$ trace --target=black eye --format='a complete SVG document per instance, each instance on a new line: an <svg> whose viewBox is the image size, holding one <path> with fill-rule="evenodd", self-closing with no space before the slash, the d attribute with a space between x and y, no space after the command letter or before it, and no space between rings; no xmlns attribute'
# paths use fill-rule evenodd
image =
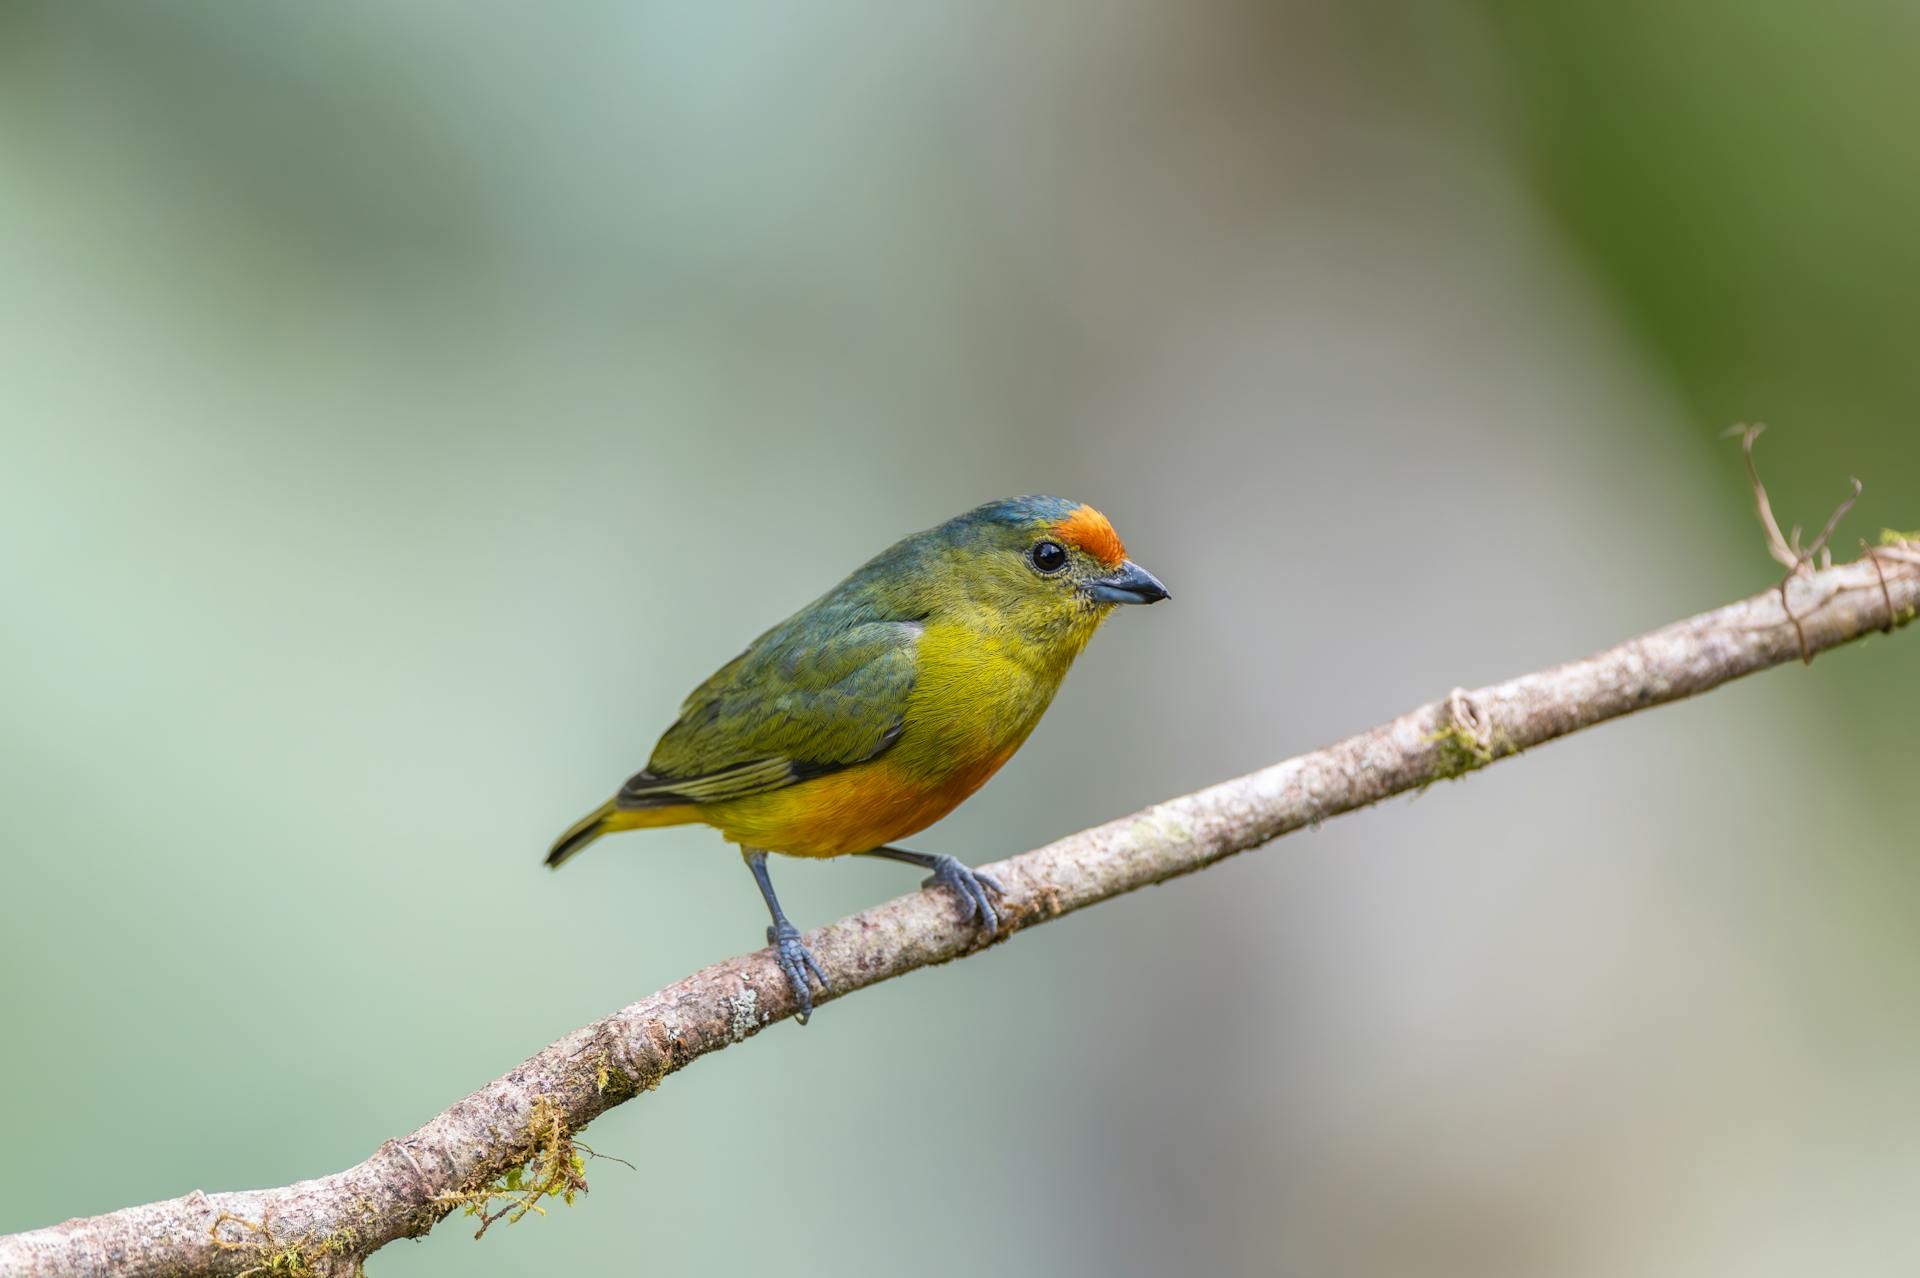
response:
<svg viewBox="0 0 1920 1278"><path fill-rule="evenodd" d="M1040 572L1050 574L1059 571L1067 563L1067 553L1059 543L1049 540L1044 540L1033 546L1029 556L1033 564Z"/></svg>

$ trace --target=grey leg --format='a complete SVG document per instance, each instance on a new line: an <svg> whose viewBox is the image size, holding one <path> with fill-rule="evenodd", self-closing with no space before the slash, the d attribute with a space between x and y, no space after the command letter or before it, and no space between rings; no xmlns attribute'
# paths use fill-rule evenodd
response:
<svg viewBox="0 0 1920 1278"><path fill-rule="evenodd" d="M915 865L933 872L922 886L943 885L958 894L967 919L978 918L989 933L998 933L999 918L987 891L1004 896L1004 888L990 876L978 874L953 857L942 854L927 854L891 847L880 847L861 854Z"/></svg>
<svg viewBox="0 0 1920 1278"><path fill-rule="evenodd" d="M776 949L778 961L794 992L799 1008L796 1018L802 1026L807 1023L813 1010L809 973L818 980L822 990L831 991L831 986L815 958L801 941L799 932L784 915L771 884L766 862L766 852L742 847L742 853L766 903L773 922L766 932L767 942Z"/></svg>

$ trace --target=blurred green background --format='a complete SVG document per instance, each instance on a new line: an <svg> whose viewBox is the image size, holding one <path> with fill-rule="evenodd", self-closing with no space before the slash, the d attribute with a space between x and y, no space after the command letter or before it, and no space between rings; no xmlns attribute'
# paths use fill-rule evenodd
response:
<svg viewBox="0 0 1920 1278"><path fill-rule="evenodd" d="M8 828L0 898L1 1231L202 1189L281 1183L347 1166L570 1028L759 939L762 908L733 851L694 828L621 837L553 877L538 864L550 838L640 763L686 691L751 637L896 537L996 495L1053 490L1099 504L1177 597L1102 634L1017 764L918 844L982 862L1363 728L1423 700L1574 656L1773 581L1726 424L1769 420L1759 453L1783 517L1818 526L1855 473L1868 488L1841 541L1920 522L1920 151L1912 145L1920 14L1893 5L1398 3L146 5L13 1L0 8L0 765ZM1469 1275L1911 1274L1920 1167L1915 715L1920 641L1879 641L1590 734L852 999L713 1059L595 1124L591 1198L475 1243L457 1222L373 1258L378 1276L560 1272ZM808 927L911 888L899 866L780 865L788 910Z"/></svg>

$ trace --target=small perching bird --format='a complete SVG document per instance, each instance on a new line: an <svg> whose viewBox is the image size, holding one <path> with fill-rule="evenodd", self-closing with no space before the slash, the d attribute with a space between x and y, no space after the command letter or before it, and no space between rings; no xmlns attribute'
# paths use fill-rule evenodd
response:
<svg viewBox="0 0 1920 1278"><path fill-rule="evenodd" d="M870 855L918 865L958 894L967 917L996 932L1000 923L990 895L1001 887L952 858L888 846L944 817L990 778L1019 748L1047 709L1069 666L1116 604L1149 604L1170 596L1158 578L1130 561L1109 520L1092 507L1056 497L1029 496L990 503L897 543L754 643L693 692L647 762L611 799L561 835L546 859L555 868L604 833L703 822L740 847L773 919L766 935L796 996L803 1024L813 1009L809 973L827 990L826 977L777 902L765 863L768 851L807 857Z"/></svg>

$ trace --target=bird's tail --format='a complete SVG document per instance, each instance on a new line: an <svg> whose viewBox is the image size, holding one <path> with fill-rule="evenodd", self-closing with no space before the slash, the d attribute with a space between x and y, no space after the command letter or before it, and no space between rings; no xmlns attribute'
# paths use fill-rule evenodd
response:
<svg viewBox="0 0 1920 1278"><path fill-rule="evenodd" d="M699 820L697 809L691 804L672 804L636 809L620 809L612 799L574 824L556 840L545 860L547 867L556 868L603 835L624 830L684 824Z"/></svg>
<svg viewBox="0 0 1920 1278"><path fill-rule="evenodd" d="M608 822L615 812L615 803L610 800L574 824L557 839L546 858L545 864L551 868L556 868L608 831Z"/></svg>

